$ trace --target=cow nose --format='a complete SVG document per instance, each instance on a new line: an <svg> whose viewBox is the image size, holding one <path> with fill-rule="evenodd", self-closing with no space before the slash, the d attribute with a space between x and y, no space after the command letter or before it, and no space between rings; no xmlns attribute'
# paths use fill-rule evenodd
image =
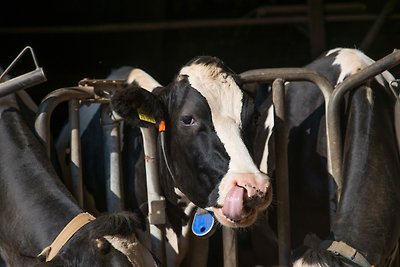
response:
<svg viewBox="0 0 400 267"><path fill-rule="evenodd" d="M243 197L244 205L244 206L246 210L251 210L252 208L256 208L260 206L265 202L266 192L268 191L268 187L266 185L265 191L263 191L252 186L248 185L244 185L245 190L244 199Z"/></svg>

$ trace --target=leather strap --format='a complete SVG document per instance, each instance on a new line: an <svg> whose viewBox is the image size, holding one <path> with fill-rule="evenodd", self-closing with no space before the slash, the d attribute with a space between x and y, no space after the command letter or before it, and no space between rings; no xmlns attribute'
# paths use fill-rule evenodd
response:
<svg viewBox="0 0 400 267"><path fill-rule="evenodd" d="M43 249L42 251L38 256L38 257L42 256L46 256L46 262L51 261L58 253L71 237L80 229L85 225L94 220L95 220L95 217L85 211L84 213L80 213L71 220L63 229L58 235L52 243L52 244Z"/></svg>
<svg viewBox="0 0 400 267"><path fill-rule="evenodd" d="M333 241L329 240L328 242L327 240L322 242L321 247L322 247L331 252L337 255L339 255L363 267L369 267L373 266L373 265L369 263L367 259L359 252L355 249L344 242L342 241Z"/></svg>

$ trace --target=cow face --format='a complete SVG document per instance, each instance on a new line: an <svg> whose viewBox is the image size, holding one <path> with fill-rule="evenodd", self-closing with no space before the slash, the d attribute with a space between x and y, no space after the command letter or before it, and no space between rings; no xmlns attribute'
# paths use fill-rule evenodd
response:
<svg viewBox="0 0 400 267"><path fill-rule="evenodd" d="M272 196L269 178L257 168L253 161L245 142L244 137L245 127L252 118L253 107L249 96L241 90L234 79L234 75L220 60L210 57L200 57L193 60L183 67L175 79L169 86L156 88L150 92L139 87L135 84L115 93L111 101L113 109L116 113L134 124L138 125L138 109L154 114L157 121L165 118L167 126L167 150L168 160L171 167L173 185L192 202L199 207L213 210L216 217L223 225L231 227L245 227L251 225L256 219L258 212L265 210L270 203Z"/></svg>

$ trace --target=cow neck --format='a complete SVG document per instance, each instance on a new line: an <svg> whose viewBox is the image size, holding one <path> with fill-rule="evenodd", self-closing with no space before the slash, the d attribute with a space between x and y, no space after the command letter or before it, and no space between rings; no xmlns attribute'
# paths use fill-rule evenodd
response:
<svg viewBox="0 0 400 267"><path fill-rule="evenodd" d="M51 261L74 234L84 226L90 222L96 219L90 214L86 212L82 212L75 216L62 230L50 245L43 249L41 253L37 257L46 256L46 262Z"/></svg>
<svg viewBox="0 0 400 267"><path fill-rule="evenodd" d="M214 217L212 212L202 208L196 206L196 210L193 221L192 228L192 232L197 236L205 238L211 236L215 231ZM166 153L165 140L165 121L161 121L159 126L160 138L160 142L163 158L169 173L174 183L176 184L175 176L173 175L171 167ZM207 231L199 233L195 230L196 226L202 228L206 227Z"/></svg>

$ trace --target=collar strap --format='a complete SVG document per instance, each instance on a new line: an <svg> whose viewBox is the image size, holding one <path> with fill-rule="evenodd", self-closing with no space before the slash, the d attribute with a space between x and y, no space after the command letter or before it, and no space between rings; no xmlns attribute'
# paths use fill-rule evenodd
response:
<svg viewBox="0 0 400 267"><path fill-rule="evenodd" d="M343 257L357 264L362 267L369 267L373 266L373 265L369 263L367 259L358 251L354 248L342 241L338 241L326 240L322 242L321 247L335 254Z"/></svg>
<svg viewBox="0 0 400 267"><path fill-rule="evenodd" d="M51 261L58 253L71 237L80 229L85 225L94 220L95 220L95 217L85 211L84 213L80 213L71 220L63 229L54 240L51 245L48 246L42 250L38 257L42 256L46 256L46 262Z"/></svg>

